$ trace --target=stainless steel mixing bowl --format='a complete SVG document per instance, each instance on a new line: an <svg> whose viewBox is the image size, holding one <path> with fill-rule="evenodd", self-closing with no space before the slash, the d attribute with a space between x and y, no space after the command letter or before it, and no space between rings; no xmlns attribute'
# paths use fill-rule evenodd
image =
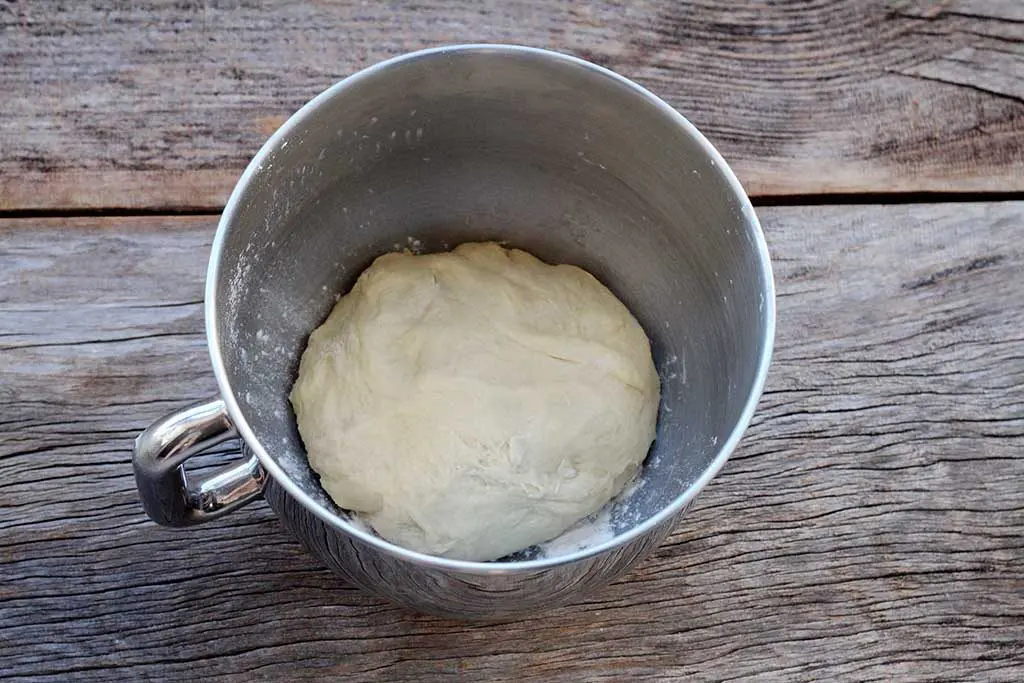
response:
<svg viewBox="0 0 1024 683"><path fill-rule="evenodd" d="M720 155L690 123L647 90L603 68L564 55L522 47L473 45L423 51L387 61L343 80L300 109L261 149L237 184L219 223L208 272L205 308L210 353L221 396L166 416L137 439L134 465L142 503L154 521L174 526L206 521L262 495L305 546L345 580L415 610L466 618L495 618L534 612L569 600L617 576L658 545L694 497L724 464L751 418L769 366L774 330L774 292L767 247L749 200ZM576 263L597 276L623 300L647 330L663 386L657 438L634 491L611 505L614 537L582 550L546 555L528 550L504 561L480 563L426 556L391 544L352 520L329 500L308 466L287 397L308 335L375 256L393 249L441 250L478 239L505 241L551 262ZM211 476L189 476L184 461L211 444L237 434L244 440L242 460Z"/></svg>

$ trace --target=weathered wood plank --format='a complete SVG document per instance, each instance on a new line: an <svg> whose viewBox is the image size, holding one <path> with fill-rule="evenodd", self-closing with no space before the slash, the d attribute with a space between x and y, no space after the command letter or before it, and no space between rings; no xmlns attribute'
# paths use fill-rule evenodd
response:
<svg viewBox="0 0 1024 683"><path fill-rule="evenodd" d="M762 211L775 262L779 289L779 344L767 394L743 445L660 551L625 579L576 605L510 624L470 625L403 613L337 583L284 534L265 505L257 503L217 523L185 531L164 530L146 521L136 499L128 459L133 434L167 409L214 392L202 335L201 300L205 253L215 225L212 218L21 219L0 222L0 673L4 680L310 680L337 675L357 680L419 681L442 676L472 680L564 680L703 679L1017 681L1024 667L1024 327L1024 203L886 207L773 208Z"/></svg>
<svg viewBox="0 0 1024 683"><path fill-rule="evenodd" d="M531 0L374 3L208 2L75 3L11 1L0 7L0 209L219 208L246 162L284 118L335 80L384 58L422 47L470 41L516 42L571 52L610 67L649 86L692 119L721 148L753 195L926 191L1024 191L1024 105L1020 75L1024 69L1024 32L1019 1L829 0L813 3L772 3L746 9L726 0L701 3L653 0L632 3Z"/></svg>

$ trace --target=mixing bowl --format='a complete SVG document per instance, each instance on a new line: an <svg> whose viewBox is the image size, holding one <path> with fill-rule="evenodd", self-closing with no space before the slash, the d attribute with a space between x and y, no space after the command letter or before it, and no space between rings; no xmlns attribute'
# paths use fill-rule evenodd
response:
<svg viewBox="0 0 1024 683"><path fill-rule="evenodd" d="M134 465L142 505L155 521L172 527L204 522L261 496L308 549L346 581L415 610L465 618L495 618L526 614L568 601L622 573L660 543L695 496L720 470L751 418L768 369L774 332L774 290L767 247L750 202L721 156L683 116L643 88L603 68L566 55L518 46L469 45L420 51L373 66L334 85L293 115L260 150L235 187L217 228L208 271L205 310L209 347L220 396L173 413L148 428L137 438ZM604 533L573 532L576 540L530 549L496 562L469 562L425 555L388 543L333 504L308 466L288 398L307 337L375 256L391 250L435 251L489 239L527 250L548 262L577 264L595 275L626 304L647 331L663 387L656 440L635 485L606 508ZM185 461L212 444L237 434L244 444L240 462L202 477L184 470Z"/></svg>

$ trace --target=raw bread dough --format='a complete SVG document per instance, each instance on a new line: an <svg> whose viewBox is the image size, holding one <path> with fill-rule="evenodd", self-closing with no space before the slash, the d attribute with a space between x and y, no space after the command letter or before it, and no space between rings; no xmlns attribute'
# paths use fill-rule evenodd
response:
<svg viewBox="0 0 1024 683"><path fill-rule="evenodd" d="M633 478L654 439L660 385L645 332L621 302L591 275L576 266L545 264L528 253L489 243L466 243L451 252L427 255L392 253L378 257L310 338L291 397L311 467L320 474L322 485L340 507L357 512L385 539L418 552L467 560L492 560L554 537L603 506Z"/></svg>

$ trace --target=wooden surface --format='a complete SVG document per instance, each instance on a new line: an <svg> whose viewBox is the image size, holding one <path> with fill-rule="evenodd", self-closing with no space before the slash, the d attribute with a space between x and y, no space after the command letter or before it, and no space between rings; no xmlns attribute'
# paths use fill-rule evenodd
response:
<svg viewBox="0 0 1024 683"><path fill-rule="evenodd" d="M201 305L205 255L215 225L212 217L7 220L0 225L0 295L4 313L0 525L0 679L28 676L40 680L183 679L202 671L201 680L296 680L341 673L355 680L425 680L442 673L467 680L621 680L691 676L709 680L762 676L807 680L1020 680L1024 667L1024 356L1024 202L886 207L781 207L761 210L779 284L779 332L775 364L757 417L736 455L700 498L667 544L633 573L583 602L523 621L496 625L468 625L404 613L341 585L287 536L261 502L216 523L184 531L161 529L147 521L137 502L128 456L132 436L166 410L214 393L203 337Z"/></svg>
<svg viewBox="0 0 1024 683"><path fill-rule="evenodd" d="M682 111L718 146L753 195L930 191L1024 192L1024 11L1020 0L832 0L744 5L725 0L698 3L658 0L627 3L556 0L270 3L216 2L65 3L49 0L18 0L0 5L0 141L0 209L216 208L222 205L240 171L270 133L307 100L342 77L389 56L424 47L470 41L520 43L574 53L633 77Z"/></svg>
<svg viewBox="0 0 1024 683"><path fill-rule="evenodd" d="M562 680L1024 681L1024 200L1024 4L1019 0L821 0L814 2L501 2L287 3L201 2L89 3L0 2L0 643L0 681ZM341 584L287 536L264 503L256 503L218 522L183 531L158 528L145 518L137 499L129 461L132 438L160 414L215 393L202 328L203 277L217 213L241 169L265 138L304 101L353 70L415 47L472 40L528 43L574 53L636 78L684 112L718 145L758 202L776 271L779 313L777 350L765 397L740 448L658 552L614 585L577 603L517 622L473 626L405 613ZM230 443L204 459L207 465L233 457Z"/></svg>

